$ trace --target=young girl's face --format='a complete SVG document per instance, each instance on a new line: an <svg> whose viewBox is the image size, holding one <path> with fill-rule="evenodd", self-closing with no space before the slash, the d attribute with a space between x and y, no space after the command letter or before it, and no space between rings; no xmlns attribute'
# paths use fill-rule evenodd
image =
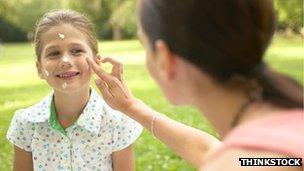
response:
<svg viewBox="0 0 304 171"><path fill-rule="evenodd" d="M66 24L53 27L42 35L41 40L42 46L40 62L37 62L37 67L39 75L41 78L46 80L51 87L55 90L62 92L66 92L75 91L89 86L89 82L92 74L92 70L89 67L86 61L86 57L90 57L93 58L93 53L84 34L73 26Z"/></svg>

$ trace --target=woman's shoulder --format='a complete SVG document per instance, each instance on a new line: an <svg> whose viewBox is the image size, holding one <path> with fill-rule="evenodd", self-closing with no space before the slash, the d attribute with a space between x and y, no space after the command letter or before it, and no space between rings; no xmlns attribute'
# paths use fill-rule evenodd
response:
<svg viewBox="0 0 304 171"><path fill-rule="evenodd" d="M288 156L281 154L256 150L237 148L229 148L224 151L220 154L215 157L211 158L210 160L206 160L205 164L199 169L202 171L216 171L220 170L231 171L242 171L244 170L249 171L253 170L266 171L278 171L276 170L285 171L299 171L303 169L301 167L279 166L272 166L267 167L263 166L242 166L242 164L244 165L243 160L243 159L248 158L284 158L288 157Z"/></svg>
<svg viewBox="0 0 304 171"><path fill-rule="evenodd" d="M267 152L271 152L295 157L303 157L303 135L304 137L303 128L303 109L297 110L290 110L284 111L258 119L249 122L239 126L232 131L224 138L223 143L223 147L219 152L227 149L234 148L240 148L250 150L259 150Z"/></svg>
<svg viewBox="0 0 304 171"><path fill-rule="evenodd" d="M248 132L252 133L255 135L263 135L267 134L276 135L278 134L282 136L288 134L295 133L297 134L293 134L293 138L297 138L302 135L303 135L303 130L301 130L303 122L304 115L303 114L303 109L295 109L291 110L285 110L273 113L263 117L258 118L240 125L234 129L228 134L224 140L225 141L227 141L236 136L241 134L248 135Z"/></svg>
<svg viewBox="0 0 304 171"><path fill-rule="evenodd" d="M248 138L253 137L251 140L253 141L256 137L250 135L260 136L264 136L268 135L269 137L276 136L282 137L283 136L287 136L294 139L301 138L303 135L303 128L302 130L304 114L303 113L303 109L295 109L293 110L286 110L267 115L267 116L256 119L243 124L239 126L234 129L224 138L224 142L228 142L233 141L238 137L240 138L239 141L243 138L239 136L242 135ZM256 140L259 141L261 140Z"/></svg>

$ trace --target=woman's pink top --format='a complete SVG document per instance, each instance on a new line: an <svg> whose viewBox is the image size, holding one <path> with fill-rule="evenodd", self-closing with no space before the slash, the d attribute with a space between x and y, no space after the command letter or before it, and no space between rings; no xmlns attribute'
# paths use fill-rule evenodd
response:
<svg viewBox="0 0 304 171"><path fill-rule="evenodd" d="M240 148L254 150L259 150L282 154L290 157L303 158L304 154L303 148L304 144L304 125L303 112L302 108L297 110L290 110L275 114L263 117L263 118L254 120L238 127L233 130L224 138L223 143L223 148L219 152L228 148Z"/></svg>

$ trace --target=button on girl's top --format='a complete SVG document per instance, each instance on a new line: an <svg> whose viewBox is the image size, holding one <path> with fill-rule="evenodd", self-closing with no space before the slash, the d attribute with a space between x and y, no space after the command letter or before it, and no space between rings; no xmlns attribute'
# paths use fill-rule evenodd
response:
<svg viewBox="0 0 304 171"><path fill-rule="evenodd" d="M25 151L32 152L34 170L86 170L90 171L95 170L105 171L112 170L112 163L111 156L112 152L121 150L129 146L138 138L141 133L142 129L141 125L117 111L109 107L93 88L88 103L76 122L68 128L61 130L55 122L57 120L51 117L51 108L53 92L37 104L26 109L22 109L17 111L14 116L7 134L8 140Z"/></svg>

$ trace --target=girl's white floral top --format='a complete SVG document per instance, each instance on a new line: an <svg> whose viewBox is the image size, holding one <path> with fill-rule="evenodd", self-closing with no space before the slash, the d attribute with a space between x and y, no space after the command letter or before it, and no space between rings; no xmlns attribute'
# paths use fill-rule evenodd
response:
<svg viewBox="0 0 304 171"><path fill-rule="evenodd" d="M71 126L64 130L65 134L54 128L50 122L51 108L53 93L50 94L37 104L25 109L18 110L15 114L11 122L7 135L8 140L19 148L32 153L34 170L49 171L65 170L82 171L107 171L112 170L112 163L111 156L112 152L121 150L132 144L140 135L142 131L142 126L138 123L121 113L109 107L94 89L92 89L88 103L76 122Z"/></svg>

